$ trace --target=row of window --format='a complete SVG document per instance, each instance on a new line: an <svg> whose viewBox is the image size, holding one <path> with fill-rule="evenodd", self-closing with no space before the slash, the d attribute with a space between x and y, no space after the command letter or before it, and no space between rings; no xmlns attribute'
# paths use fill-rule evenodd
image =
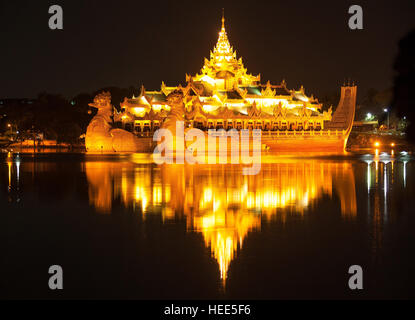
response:
<svg viewBox="0 0 415 320"><path fill-rule="evenodd" d="M315 123L317 124L309 123L279 123L281 124L276 123L270 124L272 123L264 123L266 124L259 123L253 124L255 123L235 123L237 124L228 123L224 125L220 123L215 124L211 123L206 124L194 122L194 127L202 130L217 129L215 130L223 129L227 130L236 129L238 130L247 129L251 130L256 129L260 129L266 131L284 131L288 130L289 131L318 130L322 129L321 123Z"/></svg>
<svg viewBox="0 0 415 320"><path fill-rule="evenodd" d="M200 129L205 131L211 129L218 130L223 129L227 130L236 129L238 130L247 129L251 130L256 129L260 129L266 131L307 131L314 130L318 131L323 129L321 122L290 122L282 121L266 122L264 123L260 121L242 121L238 120L232 121L212 121L208 120L207 122L195 121L187 121L186 126ZM161 125L161 121L137 121L134 123L127 123L124 125L124 129L131 132L141 133L144 132L152 132L158 130Z"/></svg>

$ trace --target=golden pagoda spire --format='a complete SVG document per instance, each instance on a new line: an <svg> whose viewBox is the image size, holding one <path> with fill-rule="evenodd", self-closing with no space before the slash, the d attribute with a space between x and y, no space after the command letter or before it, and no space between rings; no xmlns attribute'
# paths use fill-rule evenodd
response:
<svg viewBox="0 0 415 320"><path fill-rule="evenodd" d="M228 61L232 60L233 54L233 49L230 44L228 38L226 31L225 25L225 21L224 10L223 8L222 17L222 25L220 33L219 31L219 36L218 41L215 47L213 52L216 59L214 60L221 61Z"/></svg>
<svg viewBox="0 0 415 320"><path fill-rule="evenodd" d="M216 84L215 79L220 79L223 84L223 79L228 79L227 81L229 88L233 88L233 84L238 83L246 85L259 82L261 77L257 76L255 77L248 74L242 62L242 58L237 59L236 52L230 44L227 34L225 24L226 20L225 18L224 9L222 9L221 28L219 34L218 40L212 51L210 51L210 58L209 60L205 58L204 65L201 70L201 74L194 77L194 81L207 81L211 85ZM208 76L210 80L206 80L206 76ZM232 81L228 78L235 78Z"/></svg>

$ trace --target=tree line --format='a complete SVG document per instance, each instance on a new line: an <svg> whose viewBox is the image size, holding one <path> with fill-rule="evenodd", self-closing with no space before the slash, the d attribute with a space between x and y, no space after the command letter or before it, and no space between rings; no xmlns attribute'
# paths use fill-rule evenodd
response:
<svg viewBox="0 0 415 320"><path fill-rule="evenodd" d="M11 136L16 140L22 140L31 139L39 134L43 134L44 139L56 140L59 143L65 143L76 144L82 142L82 134L86 132L88 124L96 113L95 109L88 106L93 100L96 94L103 91L110 91L112 96L112 103L117 109L124 97L131 97L133 94L138 95L139 89L132 87L126 88L108 87L99 89L91 93L81 93L69 99L59 94L51 94L44 92L40 93L37 98L32 100L22 99L6 99L4 104L0 107L0 132L6 136Z"/></svg>

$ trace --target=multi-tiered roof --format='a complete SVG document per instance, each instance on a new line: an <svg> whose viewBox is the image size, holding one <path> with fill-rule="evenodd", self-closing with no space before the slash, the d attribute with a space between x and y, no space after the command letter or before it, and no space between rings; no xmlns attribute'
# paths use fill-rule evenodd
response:
<svg viewBox="0 0 415 320"><path fill-rule="evenodd" d="M292 119L308 117L318 118L322 121L331 119L331 112L320 113L321 105L313 96L309 97L305 94L305 89L301 86L299 90L292 90L288 89L284 80L279 85L272 85L269 81L265 84L261 84L261 79L260 75L255 76L247 73L241 58L237 58L236 52L230 44L225 26L225 17L223 16L218 40L214 48L210 53L210 59L205 59L200 73L193 76L186 75L186 86L167 87L163 81L160 91L146 91L143 86L140 97L126 98L121 105L123 112L123 119L128 121L134 118L144 118L152 113L153 115L162 112L159 117L170 110L167 104L167 96L173 91L178 89L183 91L186 109L192 110L196 101L202 105L203 111L207 117L220 118L220 113L227 112L229 117L229 109L233 112L234 118L251 116L258 117L284 117L284 119Z"/></svg>

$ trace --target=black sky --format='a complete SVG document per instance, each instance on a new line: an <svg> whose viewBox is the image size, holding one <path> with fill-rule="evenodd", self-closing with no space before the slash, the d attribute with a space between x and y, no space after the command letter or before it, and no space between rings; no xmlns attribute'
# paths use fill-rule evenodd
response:
<svg viewBox="0 0 415 320"><path fill-rule="evenodd" d="M185 73L194 74L200 71L203 61L216 42L220 28L221 8L225 8L227 32L231 42L251 74L261 73L262 81L280 82L284 77L290 88L298 88L302 83L308 94L322 95L336 90L348 76L357 81L361 93L372 87L379 89L391 87L393 79L393 61L397 51L397 43L415 24L415 0L381 1L377 0L365 1L322 0L308 1L279 0L269 1L145 1L129 0L105 1L62 1L54 0L8 1L0 0L0 98L36 97L39 92L61 93L69 97L81 92L91 92L104 86L137 87L143 84L149 89L159 89L162 79L169 85L185 84ZM353 4L362 5L364 12L364 31L351 31L348 27L348 7ZM48 27L48 7L53 4L62 5L64 13L64 31L51 31Z"/></svg>

